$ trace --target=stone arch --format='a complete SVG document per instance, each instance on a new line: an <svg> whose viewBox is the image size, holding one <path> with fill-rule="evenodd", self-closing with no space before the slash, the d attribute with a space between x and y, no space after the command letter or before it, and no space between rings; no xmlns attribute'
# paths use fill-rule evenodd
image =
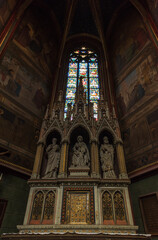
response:
<svg viewBox="0 0 158 240"><path fill-rule="evenodd" d="M54 132L58 133L60 136L60 143L62 138L62 133L61 129L60 129L56 127L53 127L49 129L46 133L43 139L44 144L48 143L47 142L47 140L50 134Z"/></svg>
<svg viewBox="0 0 158 240"><path fill-rule="evenodd" d="M108 127L104 126L106 127L101 128L97 133L97 136L96 136L99 143L99 138L102 133L104 132L108 132L109 134L109 136L110 134L113 139L113 144L117 141L117 137L114 131Z"/></svg>
<svg viewBox="0 0 158 240"><path fill-rule="evenodd" d="M68 132L67 137L68 137L68 141L70 141L70 138L72 133L76 128L80 127L84 129L88 132L89 136L89 141L91 141L93 137L92 133L88 127L84 125L86 124L83 123L79 123L75 124L73 127L72 126Z"/></svg>

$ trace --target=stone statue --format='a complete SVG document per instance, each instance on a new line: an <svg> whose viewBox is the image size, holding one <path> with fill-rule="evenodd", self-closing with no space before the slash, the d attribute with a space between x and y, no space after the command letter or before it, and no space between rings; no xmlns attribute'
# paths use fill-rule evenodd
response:
<svg viewBox="0 0 158 240"><path fill-rule="evenodd" d="M107 137L105 135L103 138L103 143L100 148L101 167L102 167L103 174L103 178L116 178L116 176L114 170L114 149L112 145L108 143L110 142L109 141Z"/></svg>
<svg viewBox="0 0 158 240"><path fill-rule="evenodd" d="M60 158L60 149L58 144L57 146L57 139L55 138L52 139L52 144L48 145L48 148L47 146L46 151L48 156L48 160L46 169L44 178L56 178L57 176L57 172L59 164Z"/></svg>
<svg viewBox="0 0 158 240"><path fill-rule="evenodd" d="M89 151L86 144L83 142L83 138L82 136L78 136L77 138L77 142L75 144L73 148L72 165L72 167L82 167L89 166L90 157L89 156Z"/></svg>

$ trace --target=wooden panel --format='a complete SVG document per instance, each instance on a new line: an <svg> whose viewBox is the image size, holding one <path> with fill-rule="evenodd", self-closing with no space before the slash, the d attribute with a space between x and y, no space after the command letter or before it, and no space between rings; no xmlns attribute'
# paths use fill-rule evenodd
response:
<svg viewBox="0 0 158 240"><path fill-rule="evenodd" d="M146 232L151 234L158 235L158 197L157 199L158 193L153 193L151 194L140 198L140 202L142 214L145 228Z"/></svg>

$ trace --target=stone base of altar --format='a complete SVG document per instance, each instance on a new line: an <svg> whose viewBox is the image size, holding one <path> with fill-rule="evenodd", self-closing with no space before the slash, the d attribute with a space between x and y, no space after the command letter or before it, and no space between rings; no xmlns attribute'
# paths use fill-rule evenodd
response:
<svg viewBox="0 0 158 240"><path fill-rule="evenodd" d="M43 233L39 233L33 234L35 233L17 234L3 234L1 239L4 240L38 240L36 239L43 240L86 240L151 240L151 236L146 234L131 234L119 233L121 234L115 233L117 234L108 233L104 234L100 233L100 234L91 233L85 234L87 233L82 234L70 233L64 233L66 234L61 233L55 234L47 232L41 232Z"/></svg>

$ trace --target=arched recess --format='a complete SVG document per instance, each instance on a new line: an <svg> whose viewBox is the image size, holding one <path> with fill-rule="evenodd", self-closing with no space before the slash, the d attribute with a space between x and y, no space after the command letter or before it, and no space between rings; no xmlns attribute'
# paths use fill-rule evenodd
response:
<svg viewBox="0 0 158 240"><path fill-rule="evenodd" d="M103 224L108 225L113 225L114 223L114 218L113 205L113 201L112 194L108 191L104 191L102 194L102 218Z"/></svg>
<svg viewBox="0 0 158 240"><path fill-rule="evenodd" d="M43 191L38 191L34 196L32 208L30 222L29 224L40 224L41 222L42 217L43 203L44 199L44 195Z"/></svg>
<svg viewBox="0 0 158 240"><path fill-rule="evenodd" d="M89 157L90 155L90 138L89 133L87 129L81 125L79 125L75 128L73 128L73 130L70 135L70 143L69 148L68 161L68 165L67 163L68 168L70 167L72 163L73 149L74 146L77 141L77 137L80 136L84 137L83 138L83 142L86 144L89 151Z"/></svg>
<svg viewBox="0 0 158 240"><path fill-rule="evenodd" d="M127 223L127 219L124 200L123 194L119 191L116 191L113 196L114 201L115 217L115 223L118 225L126 225Z"/></svg>
<svg viewBox="0 0 158 240"><path fill-rule="evenodd" d="M53 191L49 191L46 195L45 199L45 203L44 206L42 224L53 224L54 219L54 215L55 201L55 192Z"/></svg>
<svg viewBox="0 0 158 240"><path fill-rule="evenodd" d="M53 138L56 138L57 140L56 144L59 145L60 150L61 152L61 133L56 129L52 129L46 136L45 142L45 146L44 150L43 157L42 161L40 174L41 178L44 177L48 161L48 156L46 150L49 145L53 143L52 142Z"/></svg>
<svg viewBox="0 0 158 240"><path fill-rule="evenodd" d="M119 173L119 171L117 157L115 146L115 140L116 142L115 136L111 130L107 128L104 128L99 132L98 137L98 144L99 152L98 150L99 154L100 167L100 171L103 178L103 175L101 159L101 154L100 150L103 143L103 138L106 137L108 138L109 144L113 146L114 150L114 158L113 163L114 161L113 168L114 172L116 175L117 177Z"/></svg>

